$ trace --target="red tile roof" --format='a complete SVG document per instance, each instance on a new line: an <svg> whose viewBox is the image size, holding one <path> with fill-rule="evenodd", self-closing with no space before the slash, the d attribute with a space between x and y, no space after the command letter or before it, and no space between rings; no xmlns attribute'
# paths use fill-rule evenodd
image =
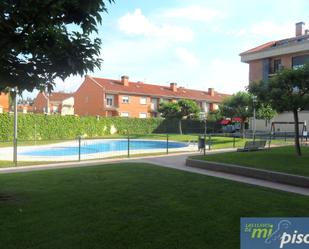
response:
<svg viewBox="0 0 309 249"><path fill-rule="evenodd" d="M74 94L72 93L55 92L54 92L49 95L49 100L52 101L62 101L66 99L74 96Z"/></svg>
<svg viewBox="0 0 309 249"><path fill-rule="evenodd" d="M291 38L283 39L266 43L254 48L244 52L239 55L242 55L258 52L274 47L276 47L293 43L298 42L304 41L309 39L309 35L307 34L305 34L305 35L293 37Z"/></svg>
<svg viewBox="0 0 309 249"><path fill-rule="evenodd" d="M118 93L122 93L153 96L159 97L184 99L203 100L218 103L222 102L222 100L231 95L215 92L214 96L212 96L206 91L202 91L184 88L185 87L177 87L177 92L172 91L169 86L164 86L149 84L138 82L129 82L129 86L124 86L119 80L115 80L102 78L89 77L103 87L107 92L114 93L112 92Z"/></svg>
<svg viewBox="0 0 309 249"><path fill-rule="evenodd" d="M257 52L264 50L271 47L276 44L276 41L273 41L266 43L259 46L251 49L240 54L241 55L250 53Z"/></svg>

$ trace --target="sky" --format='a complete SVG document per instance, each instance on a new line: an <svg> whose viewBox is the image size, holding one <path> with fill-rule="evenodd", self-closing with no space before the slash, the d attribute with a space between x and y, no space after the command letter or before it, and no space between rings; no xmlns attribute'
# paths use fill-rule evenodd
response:
<svg viewBox="0 0 309 249"><path fill-rule="evenodd" d="M309 28L309 20L308 16L309 0L257 0L252 1L230 0L158 0L154 1L136 0L115 0L115 4L107 4L108 12L103 14L103 21L98 34L102 41L101 56L104 61L100 68L88 74L97 77L119 79L123 75L128 75L132 81L141 81L152 84L167 85L171 82L175 82L180 86L193 89L206 90L211 87L218 91L231 94L245 89L248 84L248 65L240 62L240 53L269 41L291 37L295 35L295 23L301 21L306 22L306 28ZM81 76L68 77L65 81L57 80L55 91L75 92L83 81ZM32 92L24 95L34 97L38 92Z"/></svg>

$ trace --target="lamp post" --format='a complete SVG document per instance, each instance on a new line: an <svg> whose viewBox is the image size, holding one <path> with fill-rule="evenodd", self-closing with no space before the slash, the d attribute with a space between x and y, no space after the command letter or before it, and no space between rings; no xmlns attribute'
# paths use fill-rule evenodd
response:
<svg viewBox="0 0 309 249"><path fill-rule="evenodd" d="M13 141L13 161L16 167L17 165L17 147L18 129L17 125L18 121L17 104L17 100L18 88L16 87L11 90L13 96L13 100L14 106L13 105L14 117L14 124Z"/></svg>
<svg viewBox="0 0 309 249"><path fill-rule="evenodd" d="M256 125L256 110L257 96L252 96L253 106L253 140L255 141Z"/></svg>
<svg viewBox="0 0 309 249"><path fill-rule="evenodd" d="M204 122L204 135L206 135L207 131L207 122L206 113L205 112L201 112L199 116L201 122Z"/></svg>

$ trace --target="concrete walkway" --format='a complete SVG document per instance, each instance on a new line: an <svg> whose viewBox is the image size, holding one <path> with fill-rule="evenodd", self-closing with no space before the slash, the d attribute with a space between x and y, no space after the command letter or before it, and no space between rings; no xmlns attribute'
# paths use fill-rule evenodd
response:
<svg viewBox="0 0 309 249"><path fill-rule="evenodd" d="M171 168L185 171L195 173L216 177L234 181L245 183L278 190L309 196L309 189L300 187L283 184L254 178L225 173L203 169L189 167L185 165L185 161L187 157L186 155L181 155L179 156L175 156L156 158L150 158L146 159L136 160L136 162L142 162L154 164L159 166ZM208 154L216 153L217 152L212 152Z"/></svg>
<svg viewBox="0 0 309 249"><path fill-rule="evenodd" d="M89 162L73 162L57 164L40 165L30 166L16 167L4 168L0 168L0 174L16 173L21 172L26 172L44 170L48 170L65 168L86 167L91 166L108 164L125 163L148 163L163 167L171 168L188 172L211 176L248 184L269 188L287 192L289 192L309 196L309 189L283 184L268 181L247 177L230 174L226 173L207 170L189 167L185 166L185 161L188 156L196 155L200 155L200 153L184 153L182 154L173 155L153 156L145 157L141 158L123 159L114 159L98 160ZM220 153L229 151L233 151L236 149L222 149L224 150L211 151L206 153L209 154Z"/></svg>

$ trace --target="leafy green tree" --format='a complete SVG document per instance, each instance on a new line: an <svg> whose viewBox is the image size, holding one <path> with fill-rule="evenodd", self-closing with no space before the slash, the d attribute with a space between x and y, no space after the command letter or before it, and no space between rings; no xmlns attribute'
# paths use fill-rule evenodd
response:
<svg viewBox="0 0 309 249"><path fill-rule="evenodd" d="M223 116L219 108L218 110L214 110L209 112L207 115L207 121L215 122L219 121L223 119Z"/></svg>
<svg viewBox="0 0 309 249"><path fill-rule="evenodd" d="M222 104L218 107L222 115L227 118L234 118L239 117L241 120L241 128L243 136L244 138L245 134L245 122L246 122L248 118L253 116L253 108L252 97L249 93L245 92L239 92L224 100Z"/></svg>
<svg viewBox="0 0 309 249"><path fill-rule="evenodd" d="M261 103L263 104L258 105L256 114L256 118L258 119L262 119L268 122L273 118L274 118L277 113L269 104L265 104Z"/></svg>
<svg viewBox="0 0 309 249"><path fill-rule="evenodd" d="M182 126L181 121L182 119L186 119L197 118L200 111L200 109L195 101L183 99L184 100L180 100L177 102L164 102L160 104L159 111L161 113L162 117L169 119L178 119L179 129L180 134L182 134Z"/></svg>
<svg viewBox="0 0 309 249"><path fill-rule="evenodd" d="M299 121L298 112L305 109L308 109L309 105L309 63L304 66L296 69L284 69L282 70L268 81L253 82L248 86L249 91L257 96L260 100L260 101L270 105L273 109L280 113L281 112L288 111L292 112L294 117L295 141L295 147L297 155L301 157L301 150L299 140Z"/></svg>
<svg viewBox="0 0 309 249"><path fill-rule="evenodd" d="M13 0L1 0L0 5L0 90L1 91L8 87L18 87L19 91L26 90L32 91L35 88L52 90L54 85L54 81L57 76L63 79L71 75L83 75L89 71L93 71L95 67L100 67L101 61L100 57L101 40L93 34L98 31L96 26L102 22L101 13L106 11L106 5L103 0L93 0L89 1L77 0L25 0L21 1ZM111 3L114 0L106 0Z"/></svg>

